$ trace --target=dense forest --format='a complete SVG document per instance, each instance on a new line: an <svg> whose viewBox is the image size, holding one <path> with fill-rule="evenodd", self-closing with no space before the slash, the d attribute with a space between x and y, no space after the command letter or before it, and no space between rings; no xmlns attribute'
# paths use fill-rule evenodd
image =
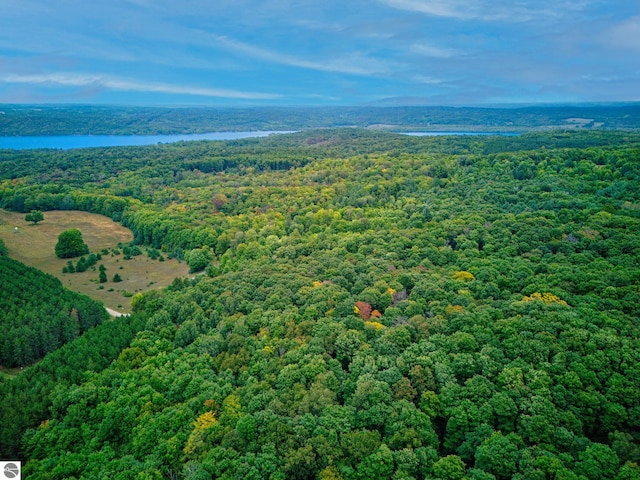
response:
<svg viewBox="0 0 640 480"><path fill-rule="evenodd" d="M510 131L520 132L535 129L564 128L591 129L640 129L640 103L623 104L596 104L552 106L475 107L413 106L306 107L251 107L241 108L173 107L124 107L83 105L2 105L0 112L0 135L18 136L25 135L94 135L105 134L124 135L204 133L217 131L294 130L334 127L372 127L403 130Z"/></svg>
<svg viewBox="0 0 640 480"><path fill-rule="evenodd" d="M510 137L417 138L356 129L336 129L233 142L192 142L149 147L4 152L0 164L0 207L18 211L80 209L107 215L132 229L137 244L149 245L177 258L206 258L206 274L174 281L169 288L133 296L133 316L102 324L0 386L0 423L15 425L1 443L2 453L21 456L26 478L264 479L638 479L640 470L640 134L614 132L552 132ZM62 352L85 352L97 360L86 366ZM107 338L104 357L90 350Z"/></svg>
<svg viewBox="0 0 640 480"><path fill-rule="evenodd" d="M75 293L65 289L59 280L54 277L2 255L2 248L0 248L0 278L2 278L2 289L0 293L0 328L3 333L0 343L0 365L7 367L25 366L30 364L108 318L106 311L102 305L86 296Z"/></svg>

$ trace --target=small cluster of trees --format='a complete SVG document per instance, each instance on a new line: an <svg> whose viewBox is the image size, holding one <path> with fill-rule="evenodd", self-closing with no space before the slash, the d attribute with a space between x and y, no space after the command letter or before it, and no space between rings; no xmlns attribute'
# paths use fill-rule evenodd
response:
<svg viewBox="0 0 640 480"><path fill-rule="evenodd" d="M73 261L69 260L66 266L63 266L62 273L81 273L95 265L100 258L100 254L90 254L86 260L85 257L81 257L74 267ZM99 275L98 279L99 283L107 283L107 279L106 268L103 263L98 266ZM112 276L112 282L121 282L122 280L121 276L117 273Z"/></svg>
<svg viewBox="0 0 640 480"><path fill-rule="evenodd" d="M99 283L106 283L107 281L106 267L102 264L101 264L99 268ZM121 282L122 282L122 280L121 276L117 273L115 273L112 278L112 282L116 283Z"/></svg>
<svg viewBox="0 0 640 480"><path fill-rule="evenodd" d="M135 256L137 256L142 255L142 251L140 247L136 245L127 245L122 247L122 252L124 256L124 260L129 260Z"/></svg>
<svg viewBox="0 0 640 480"><path fill-rule="evenodd" d="M98 261L101 260L101 254L97 254L91 253L85 258L84 256L79 259L75 264L70 260L68 261L66 266L62 268L62 273L81 273L95 266Z"/></svg>

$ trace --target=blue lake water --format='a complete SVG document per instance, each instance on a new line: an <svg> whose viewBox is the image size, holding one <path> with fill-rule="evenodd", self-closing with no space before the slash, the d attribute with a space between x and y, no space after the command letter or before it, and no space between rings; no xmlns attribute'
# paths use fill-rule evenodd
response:
<svg viewBox="0 0 640 480"><path fill-rule="evenodd" d="M201 134L163 135L72 135L50 136L0 136L0 149L12 149L16 150L33 149L60 149L64 150L80 148L122 146L141 146L184 141L207 140L229 140L264 137L274 134L293 133L292 131L245 131L243 132L217 132ZM420 131L422 132L398 132L406 135L415 136L487 135L514 136L520 135L518 133L474 132Z"/></svg>
<svg viewBox="0 0 640 480"><path fill-rule="evenodd" d="M183 141L206 140L230 140L263 137L273 134L284 133L292 133L281 131L247 131L245 132L217 132L201 134L166 135L74 135L52 136L30 136L0 137L0 149L13 149L17 150L30 149L69 149L93 147L128 146L135 146L152 145L162 143L171 143Z"/></svg>

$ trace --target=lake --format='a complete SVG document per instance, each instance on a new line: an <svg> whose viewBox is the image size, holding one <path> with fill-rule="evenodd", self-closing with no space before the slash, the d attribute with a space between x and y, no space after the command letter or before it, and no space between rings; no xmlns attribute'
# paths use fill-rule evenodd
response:
<svg viewBox="0 0 640 480"><path fill-rule="evenodd" d="M161 143L171 143L183 141L210 140L231 140L249 138L265 137L273 134L292 133L288 131L246 131L244 132L217 132L201 134L163 135L72 135L50 136L0 136L0 149L12 149L16 150L31 149L71 149L93 147L132 146L154 145Z"/></svg>
<svg viewBox="0 0 640 480"><path fill-rule="evenodd" d="M264 137L275 134L293 133L293 131L246 131L242 132L216 132L201 134L160 135L71 135L49 136L0 136L0 149L12 149L16 150L33 149L60 149L64 150L81 148L123 146L138 146L151 145L184 141L211 140L231 140ZM405 135L416 136L486 135L515 136L519 133L489 132L417 131L419 132L397 132Z"/></svg>

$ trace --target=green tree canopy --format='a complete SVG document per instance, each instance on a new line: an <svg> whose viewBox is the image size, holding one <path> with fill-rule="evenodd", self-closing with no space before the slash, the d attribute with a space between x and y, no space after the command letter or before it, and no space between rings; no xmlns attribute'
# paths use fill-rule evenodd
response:
<svg viewBox="0 0 640 480"><path fill-rule="evenodd" d="M55 250L56 255L60 258L71 258L80 256L89 253L89 248L83 241L81 232L77 229L71 229L63 232L59 235Z"/></svg>
<svg viewBox="0 0 640 480"><path fill-rule="evenodd" d="M25 215L25 221L29 221L33 223L34 225L44 220L44 216L42 212L38 210L34 210Z"/></svg>
<svg viewBox="0 0 640 480"><path fill-rule="evenodd" d="M196 248L189 251L186 255L186 260L189 267L191 273L201 271L205 269L207 265L211 262L212 258L212 253L210 248L206 247L202 248Z"/></svg>

